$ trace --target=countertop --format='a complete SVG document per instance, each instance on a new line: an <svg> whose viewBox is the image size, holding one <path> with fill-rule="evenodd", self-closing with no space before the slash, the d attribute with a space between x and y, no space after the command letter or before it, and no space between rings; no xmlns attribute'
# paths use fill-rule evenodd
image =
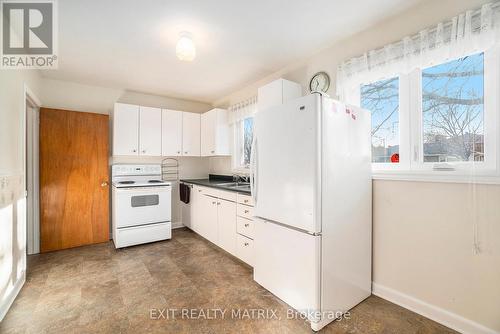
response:
<svg viewBox="0 0 500 334"><path fill-rule="evenodd" d="M231 179L227 180L228 179L212 178L207 178L205 179L181 179L180 182L198 185L208 187L215 188L227 191L231 191L244 194L246 195L250 195L251 193L249 189L244 189L228 186L220 185L223 183L228 183L233 181Z"/></svg>

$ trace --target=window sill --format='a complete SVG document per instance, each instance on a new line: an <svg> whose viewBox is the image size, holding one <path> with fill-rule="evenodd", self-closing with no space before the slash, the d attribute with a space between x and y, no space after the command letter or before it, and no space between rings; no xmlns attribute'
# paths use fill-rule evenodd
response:
<svg viewBox="0 0 500 334"><path fill-rule="evenodd" d="M496 174L470 175L447 171L374 171L372 174L372 179L375 180L407 181L416 182L425 182L448 183L477 184L487 184L500 185L500 175Z"/></svg>

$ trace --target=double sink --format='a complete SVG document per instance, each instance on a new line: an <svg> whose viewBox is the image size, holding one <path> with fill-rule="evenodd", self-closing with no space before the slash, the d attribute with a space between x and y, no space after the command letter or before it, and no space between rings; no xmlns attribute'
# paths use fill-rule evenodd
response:
<svg viewBox="0 0 500 334"><path fill-rule="evenodd" d="M250 191L250 184L246 182L223 182L215 184L220 187L232 189L247 191Z"/></svg>

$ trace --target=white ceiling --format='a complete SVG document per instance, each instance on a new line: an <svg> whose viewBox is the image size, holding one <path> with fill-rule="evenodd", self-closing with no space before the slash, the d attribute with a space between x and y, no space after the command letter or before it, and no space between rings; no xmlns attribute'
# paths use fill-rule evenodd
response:
<svg viewBox="0 0 500 334"><path fill-rule="evenodd" d="M59 69L43 71L45 77L101 86L207 102L212 102L248 84L331 45L337 40L364 29L415 4L417 0L189 0L119 0L59 0ZM175 56L175 45L180 31L192 32L197 48L197 57L193 63L180 62Z"/></svg>

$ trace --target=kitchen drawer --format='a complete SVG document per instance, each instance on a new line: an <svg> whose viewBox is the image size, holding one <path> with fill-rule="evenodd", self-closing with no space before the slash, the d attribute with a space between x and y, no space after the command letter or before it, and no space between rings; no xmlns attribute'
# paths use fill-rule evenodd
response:
<svg viewBox="0 0 500 334"><path fill-rule="evenodd" d="M249 205L250 206L254 206L254 203L252 198L250 195L246 195L238 193L237 196L237 202L241 204Z"/></svg>
<svg viewBox="0 0 500 334"><path fill-rule="evenodd" d="M165 222L163 223L137 226L124 228L116 229L113 236L113 240L116 248L128 247L129 246L146 243L163 240L171 238L171 222Z"/></svg>
<svg viewBox="0 0 500 334"><path fill-rule="evenodd" d="M237 207L237 214L238 216L250 219L254 218L253 217L253 207L241 204L238 204Z"/></svg>
<svg viewBox="0 0 500 334"><path fill-rule="evenodd" d="M247 237L253 240L254 238L254 224L253 220L248 219L240 217L237 217L237 232L242 235Z"/></svg>
<svg viewBox="0 0 500 334"><path fill-rule="evenodd" d="M251 266L253 266L254 254L253 244L253 240L239 234L237 234L237 243L236 256L243 261Z"/></svg>
<svg viewBox="0 0 500 334"><path fill-rule="evenodd" d="M198 186L194 186L196 187L192 188L200 194L202 194L214 197L218 197L219 193L219 192L217 189L213 188Z"/></svg>
<svg viewBox="0 0 500 334"><path fill-rule="evenodd" d="M237 196L235 192L230 191L218 190L218 197L222 199L234 202L236 202L237 198Z"/></svg>

